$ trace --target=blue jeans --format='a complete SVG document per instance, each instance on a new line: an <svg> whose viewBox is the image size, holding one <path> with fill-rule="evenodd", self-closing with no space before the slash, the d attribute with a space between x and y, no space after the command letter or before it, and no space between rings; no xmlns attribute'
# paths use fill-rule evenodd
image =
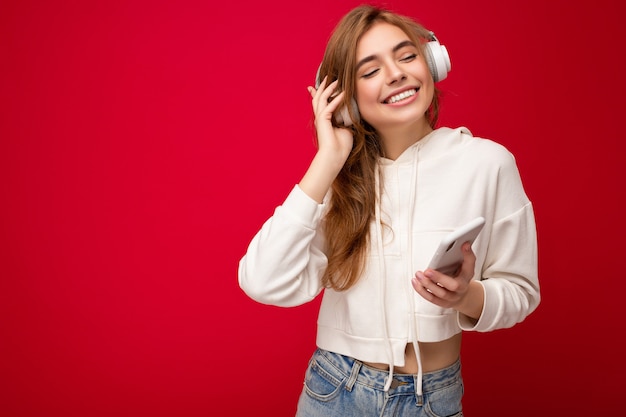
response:
<svg viewBox="0 0 626 417"><path fill-rule="evenodd" d="M423 417L463 417L461 401L464 391L460 360L445 369L423 374L422 395L417 395L415 384L417 376L408 374L397 374L388 392L384 391L385 379L389 373L368 366L357 360L321 349L317 349L310 361L306 373L303 390L298 403L297 417L368 417L414 416Z"/></svg>

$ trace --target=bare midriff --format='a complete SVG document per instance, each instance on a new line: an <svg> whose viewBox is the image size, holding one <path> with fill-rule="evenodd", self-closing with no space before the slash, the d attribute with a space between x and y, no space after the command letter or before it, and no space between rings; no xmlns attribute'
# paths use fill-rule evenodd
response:
<svg viewBox="0 0 626 417"><path fill-rule="evenodd" d="M419 346L422 360L423 373L435 371L445 368L456 362L460 354L462 333L458 333L450 338L439 342L425 343L427 342L419 342ZM414 348L412 344L407 344L405 350L405 365L401 367L394 367L394 373L399 374L416 374L418 371L418 364ZM382 370L389 370L389 364L364 362L365 365Z"/></svg>

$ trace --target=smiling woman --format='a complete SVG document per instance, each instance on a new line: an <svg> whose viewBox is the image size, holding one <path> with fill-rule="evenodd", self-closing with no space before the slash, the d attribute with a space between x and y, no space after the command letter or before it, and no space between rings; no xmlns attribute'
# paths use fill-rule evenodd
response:
<svg viewBox="0 0 626 417"><path fill-rule="evenodd" d="M344 16L331 36L319 70L316 88L310 87L318 149L304 176L251 242L239 266L239 284L250 297L266 305L293 306L309 302L324 292L318 320L317 347L309 364L298 406L297 416L380 416L393 409L398 416L462 415L463 380L459 363L462 331L486 332L515 325L523 320L540 304L534 208L526 195L513 157L504 147L492 141L472 136L466 128L437 127L439 94L435 84L450 68L446 50L439 46L443 60L432 60L433 34L411 19L377 7L359 6ZM484 217L487 223L473 246L465 241L461 269L453 277L426 267L442 236L475 217ZM341 123L333 114L347 110L350 123Z"/></svg>
<svg viewBox="0 0 626 417"><path fill-rule="evenodd" d="M353 142L341 170L319 207L297 190L295 210L285 199L316 157L315 164L332 162L333 154L322 109L316 148L309 91L321 62L327 85L336 80L342 106L358 112L357 44L344 35L345 55L334 40L327 60L322 58L329 34L343 15L363 0L270 1L70 1L2 0L0 10L0 415L27 417L294 416L309 359L315 350L317 319L320 314L319 344L327 351L360 361L359 375L373 368L388 376L392 352L394 367L388 394L412 390L405 377L397 378L401 359L408 370L416 336L424 370L422 390L427 393L427 369L445 367L451 358L438 358L433 329L457 328L435 303L420 301L409 281L416 275L398 264L412 251L415 271L425 269L439 239L485 196L481 188L494 173L469 169L493 161L492 145L479 152L446 142L443 126L468 126L475 136L495 138L514 154L537 219L542 302L537 310L514 329L484 333L465 331L462 337L463 412L467 415L521 417L532 415L602 416L623 415L623 347L613 339L621 331L626 281L619 272L626 218L623 214L625 140L623 126L626 68L616 44L626 38L621 1L572 2L536 0L505 2L498 0L384 1L400 13L416 17L448 47L454 70L440 83L434 75L447 66L430 68L436 87L427 120L434 120L440 90L440 109L433 131L394 161L366 117L346 133ZM252 294L273 293L265 302L284 305L298 301L283 294L315 293L325 268L314 265L324 254L336 272L312 302L286 309L259 304L240 291L236 269L252 237L280 203L271 229L287 219L286 233L315 233L314 242L273 240L283 253L311 248L295 261L270 254L262 244L257 278L247 269L245 288ZM327 381L312 378L328 367L331 386L344 376L333 369L343 361L325 352L315 362L307 384L311 392L327 393ZM312 277L264 279L265 271L284 259L285 265L307 265ZM359 264L354 241L366 240L365 268L350 288L339 291ZM486 253L492 256L496 241L489 222L473 248L479 265L487 238L495 240ZM415 41L427 63L433 36L423 30ZM501 294L517 294L502 284L485 302L484 312L492 311ZM372 330L371 353L346 352ZM491 288L503 282L494 263L482 283ZM370 198L380 205L382 251ZM404 88L381 85L380 100ZM519 240L502 246L521 253L525 243ZM375 187L375 174L365 174L370 163L379 169L379 187ZM405 86L419 86L416 76L406 71ZM409 235L409 201L415 201L412 231ZM386 271L383 287L377 278L380 259ZM520 300L510 297L501 305L513 307ZM415 302L415 330L411 324L411 301ZM435 232L437 216L449 219ZM484 314L476 327L483 330L489 316ZM363 53L384 57L388 49ZM456 137L472 142L464 129Z"/></svg>

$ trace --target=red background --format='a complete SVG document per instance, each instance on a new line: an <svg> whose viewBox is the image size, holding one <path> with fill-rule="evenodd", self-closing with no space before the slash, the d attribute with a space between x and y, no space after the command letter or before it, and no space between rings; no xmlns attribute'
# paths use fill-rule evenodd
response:
<svg viewBox="0 0 626 417"><path fill-rule="evenodd" d="M62 1L4 0L0 6L0 409L2 416L186 416L293 415L307 361L313 349L318 301L289 310L260 305L246 298L237 286L237 264L254 233L300 178L314 152L308 91L331 28L357 1L322 0L312 3L289 1ZM626 31L618 0L505 2L497 0L426 2L396 0L385 5L421 20L449 49L453 64L449 79L439 84L444 94L441 125L468 127L475 135L495 139L515 153L527 191L535 206L539 233L540 268L543 302L535 313L515 328L486 334L465 334L463 353L467 416L590 415L615 414L621 407L624 368L622 344L624 279L624 137L622 128L625 92L623 47Z"/></svg>

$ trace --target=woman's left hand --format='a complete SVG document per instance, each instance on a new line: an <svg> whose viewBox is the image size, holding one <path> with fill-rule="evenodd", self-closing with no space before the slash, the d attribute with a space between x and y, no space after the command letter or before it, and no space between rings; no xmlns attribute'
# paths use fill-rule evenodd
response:
<svg viewBox="0 0 626 417"><path fill-rule="evenodd" d="M482 285L473 280L476 258L471 248L471 244L467 241L462 247L464 258L459 272L456 276L452 277L432 269L428 269L424 271L417 271L411 282L414 289L425 299L443 308L452 308L464 314L477 319L481 314L484 301L484 297Z"/></svg>

